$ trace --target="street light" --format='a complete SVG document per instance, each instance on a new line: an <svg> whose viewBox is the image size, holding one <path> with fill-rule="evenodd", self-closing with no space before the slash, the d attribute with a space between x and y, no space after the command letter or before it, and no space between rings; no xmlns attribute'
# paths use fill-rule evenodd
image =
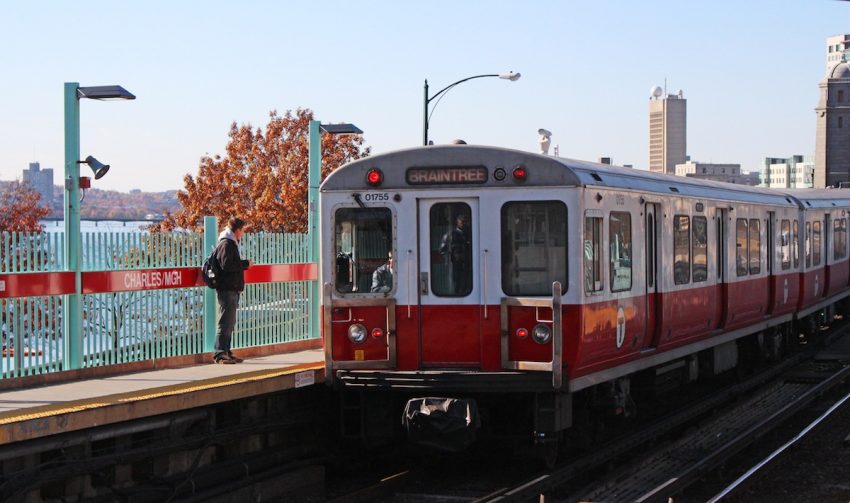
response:
<svg viewBox="0 0 850 503"><path fill-rule="evenodd" d="M308 260L313 263L318 263L319 257L318 214L318 201L321 167L321 131L334 135L363 134L362 130L352 124L345 123L341 124L322 124L317 120L310 120L308 128L308 233L310 254ZM319 279L313 281L310 291L310 326L314 335L320 333L319 312Z"/></svg>
<svg viewBox="0 0 850 503"><path fill-rule="evenodd" d="M65 269L75 273L75 293L66 295L63 305L63 370L77 369L82 367L82 321L80 308L81 302L81 271L80 248L81 244L80 225L80 125L79 100L85 98L99 100L132 100L136 97L120 86L115 85L109 86L81 87L75 82L64 84L64 133L65 155L64 224L65 235L64 248ZM96 179L104 175L108 167L89 156L83 163L89 164L95 172Z"/></svg>
<svg viewBox="0 0 850 503"><path fill-rule="evenodd" d="M461 83L474 79L489 77L497 77L504 80L515 81L521 77L520 73L511 71L506 73L496 74L485 74L468 77L453 83L447 86L429 98L429 88L427 78L424 84L424 111L423 118L424 122L423 133L423 145L428 145L428 133L430 117L442 97L451 89ZM429 113L429 105L435 99L439 100L434 104Z"/></svg>

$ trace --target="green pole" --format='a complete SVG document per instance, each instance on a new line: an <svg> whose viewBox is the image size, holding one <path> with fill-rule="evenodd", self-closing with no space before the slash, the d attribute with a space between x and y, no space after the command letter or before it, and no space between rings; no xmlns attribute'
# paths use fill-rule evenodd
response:
<svg viewBox="0 0 850 503"><path fill-rule="evenodd" d="M79 165L80 137L79 101L77 96L78 82L64 83L64 142L65 146L64 213L64 232L65 236L63 253L66 270L75 273L75 292L64 296L63 305L63 371L82 368L82 335L81 296L81 256Z"/></svg>
<svg viewBox="0 0 850 503"><path fill-rule="evenodd" d="M216 293L213 289L204 287L203 310L203 348L204 352L212 352L214 348L217 325L217 300ZM202 260L205 259L217 244L218 230L218 224L216 216L204 216L204 231L203 246L204 252Z"/></svg>
<svg viewBox="0 0 850 503"><path fill-rule="evenodd" d="M321 150L320 121L313 120L309 121L309 132L308 176L309 180L308 199L308 226L309 248L309 261L318 265L319 259L319 239L318 226L319 222L318 209L319 186L321 175ZM309 306L310 337L320 337L319 307L320 303L319 292L319 279L311 282Z"/></svg>

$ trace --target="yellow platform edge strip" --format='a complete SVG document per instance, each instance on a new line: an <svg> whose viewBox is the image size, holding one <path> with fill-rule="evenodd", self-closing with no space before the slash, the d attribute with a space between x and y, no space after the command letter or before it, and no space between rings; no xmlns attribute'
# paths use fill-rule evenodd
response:
<svg viewBox="0 0 850 503"><path fill-rule="evenodd" d="M105 396L79 400L58 405L53 404L12 411L0 415L0 425L4 425L52 416L78 412L98 408L200 391L219 387L235 385L309 371L323 370L324 363L307 363L281 369L274 369L254 371L249 373L224 376L198 381Z"/></svg>

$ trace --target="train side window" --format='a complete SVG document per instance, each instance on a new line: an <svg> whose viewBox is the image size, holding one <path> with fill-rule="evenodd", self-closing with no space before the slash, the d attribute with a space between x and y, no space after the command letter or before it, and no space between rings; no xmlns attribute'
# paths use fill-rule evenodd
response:
<svg viewBox="0 0 850 503"><path fill-rule="evenodd" d="M746 276L748 273L748 223L747 219L740 218L736 220L736 268L737 276Z"/></svg>
<svg viewBox="0 0 850 503"><path fill-rule="evenodd" d="M599 292L603 290L603 284L601 263L602 239L602 218L589 216L585 216L584 243L584 253L585 292L590 293Z"/></svg>
<svg viewBox="0 0 850 503"><path fill-rule="evenodd" d="M812 231L810 222L806 222L805 227L806 231L805 242L805 267L807 268L811 267L812 263Z"/></svg>
<svg viewBox="0 0 850 503"><path fill-rule="evenodd" d="M708 265L707 248L707 221L706 217L700 216L694 216L692 221L693 237L693 255L692 274L693 282L703 282L707 280L708 274L707 263Z"/></svg>
<svg viewBox="0 0 850 503"><path fill-rule="evenodd" d="M759 274L761 269L760 227L760 219L750 219L749 228L749 275Z"/></svg>
<svg viewBox="0 0 850 503"><path fill-rule="evenodd" d="M431 287L434 295L448 297L462 297L472 293L473 252L471 209L467 203L454 202L456 203L438 203L433 205L430 210Z"/></svg>
<svg viewBox="0 0 850 503"><path fill-rule="evenodd" d="M388 261L389 254L392 250L393 239L392 232L392 214L388 208L341 208L335 212L335 225L334 243L335 249L334 281L336 290L340 293L371 293L376 270L384 266L388 273L381 274L383 292L390 291L393 287L393 270Z"/></svg>
<svg viewBox="0 0 850 503"><path fill-rule="evenodd" d="M552 281L559 281L564 291L567 287L567 207L561 202L553 201L543 202L513 202L505 204L501 209L502 253L502 289L508 295L517 296L524 295L552 296Z"/></svg>
<svg viewBox="0 0 850 503"><path fill-rule="evenodd" d="M791 266L791 227L790 220L782 219L780 225L780 252L781 270L788 270ZM772 254L772 251L768 252Z"/></svg>
<svg viewBox="0 0 850 503"><path fill-rule="evenodd" d="M690 224L689 217L684 215L675 215L673 220L674 228L674 284L686 284L690 282Z"/></svg>
<svg viewBox="0 0 850 503"><path fill-rule="evenodd" d="M834 219L833 233L834 255L834 259L836 260L844 258L846 254L846 219Z"/></svg>
<svg viewBox="0 0 850 503"><path fill-rule="evenodd" d="M795 269L799 268L799 245L798 224L798 220L795 219L793 222L792 233L792 244L793 266Z"/></svg>
<svg viewBox="0 0 850 503"><path fill-rule="evenodd" d="M821 221L817 221L812 223L812 246L813 266L819 266L821 263L821 252L822 248L821 243Z"/></svg>
<svg viewBox="0 0 850 503"><path fill-rule="evenodd" d="M611 291L616 292L632 290L632 249L631 216L628 212L611 212L609 220L609 266Z"/></svg>

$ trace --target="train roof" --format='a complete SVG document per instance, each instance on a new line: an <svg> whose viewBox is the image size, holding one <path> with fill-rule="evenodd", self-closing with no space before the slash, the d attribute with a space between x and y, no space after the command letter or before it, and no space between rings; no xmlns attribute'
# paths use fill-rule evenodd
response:
<svg viewBox="0 0 850 503"><path fill-rule="evenodd" d="M475 186L498 187L525 186L604 187L634 190L651 194L688 196L700 198L800 207L821 208L850 205L850 190L832 189L816 189L785 191L657 173L640 170L496 147L473 145L439 145L398 150L372 156L348 163L330 174L322 184L321 191L352 190L376 190L366 183L366 175L371 168L379 168L384 176L380 190L411 189L406 173L412 168L453 169L467 167L485 167L489 174L485 181ZM520 183L508 177L500 182L492 175L500 166L509 172L519 164L527 168L527 179ZM438 183L430 186L455 187L459 185L442 185Z"/></svg>

